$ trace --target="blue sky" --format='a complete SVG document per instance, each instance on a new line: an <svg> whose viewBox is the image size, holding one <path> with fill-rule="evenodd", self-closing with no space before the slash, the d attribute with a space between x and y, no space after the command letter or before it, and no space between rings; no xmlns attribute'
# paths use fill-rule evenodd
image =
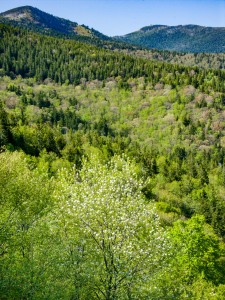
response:
<svg viewBox="0 0 225 300"><path fill-rule="evenodd" d="M172 25L179 25L194 24L208 26L225 27L225 0L0 0L0 13L9 9L25 5L31 5L51 14L77 22L80 24L84 24L101 32L110 36L121 35L135 31L142 27L155 24Z"/></svg>

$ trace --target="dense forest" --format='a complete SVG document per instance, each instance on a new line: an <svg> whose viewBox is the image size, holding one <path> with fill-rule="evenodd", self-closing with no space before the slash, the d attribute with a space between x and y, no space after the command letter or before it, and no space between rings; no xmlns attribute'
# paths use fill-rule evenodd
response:
<svg viewBox="0 0 225 300"><path fill-rule="evenodd" d="M225 295L225 85L225 71L158 62L135 55L112 51L81 42L50 37L1 25L0 32L0 209L0 299L66 299L70 300L93 299L172 299L224 299Z"/></svg>
<svg viewBox="0 0 225 300"><path fill-rule="evenodd" d="M183 65L190 67L196 67L203 69L225 69L225 53L195 53L179 52L153 49L151 50L143 49L125 48L119 47L121 48L115 49L116 50L137 57L148 58L146 59L170 63L174 64Z"/></svg>
<svg viewBox="0 0 225 300"><path fill-rule="evenodd" d="M114 37L121 40L132 44L151 49L153 48L163 50L175 51L179 52L202 53L224 53L225 31L225 27L211 27L195 25L190 24L188 25L168 26L166 25L156 25L146 26L137 31L122 36Z"/></svg>

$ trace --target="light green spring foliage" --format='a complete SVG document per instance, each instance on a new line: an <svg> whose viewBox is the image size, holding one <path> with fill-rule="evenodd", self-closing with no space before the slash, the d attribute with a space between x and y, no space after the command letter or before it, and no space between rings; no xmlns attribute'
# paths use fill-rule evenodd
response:
<svg viewBox="0 0 225 300"><path fill-rule="evenodd" d="M122 158L114 158L108 165L102 165L97 159L92 158L91 162L84 161L81 172L69 171L63 168L56 179L49 179L44 173L40 174L40 169L29 170L24 154L15 153L4 153L0 154L1 168L0 180L1 186L1 257L0 261L1 275L0 296L5 299L139 299L143 293L147 295L151 292L150 284L160 270L163 263L170 254L169 249L169 243L165 231L160 228L158 217L152 205L146 203L141 191L143 183L140 179L134 164Z"/></svg>
<svg viewBox="0 0 225 300"><path fill-rule="evenodd" d="M159 225L159 220L152 204L147 204L141 192L143 183L138 179L134 164L116 156L109 164L102 165L93 156L90 162L85 161L82 170L76 174L74 183L69 186L66 180L62 185L64 189L60 206L59 225L64 221L66 234L74 255L79 257L79 267L89 289L85 291L87 299L139 299L146 293L151 294L151 283L164 262L170 254L169 249L169 242L165 233Z"/></svg>
<svg viewBox="0 0 225 300"><path fill-rule="evenodd" d="M6 77L1 78L0 82L1 86L0 95L6 106L6 110L9 115L14 141L24 148L26 152L33 155L32 151L37 154L45 148L49 151L57 151L59 134L59 129L71 130L96 130L100 136L122 136L125 140L128 136L134 143L138 143L143 150L157 150L163 155L178 145L188 150L198 149L199 152L210 151L217 143L224 147L222 136L225 134L224 123L223 102L218 93L211 91L210 96L191 85L174 89L169 85L161 83L154 85L150 82L146 83L144 77L130 79L128 91L119 87L120 76L113 78L109 78L105 83L96 80L75 86L57 85L53 83L38 85L28 80L24 80L19 77L13 81ZM19 88L21 95L10 90ZM25 145L20 142L21 135L24 139ZM3 143L5 134L3 129L2 134ZM58 128L51 129L53 125Z"/></svg>
<svg viewBox="0 0 225 300"><path fill-rule="evenodd" d="M33 295L38 295L37 291L41 289L45 278L45 252L47 249L42 248L45 242L46 230L43 218L48 212L51 204L52 184L51 180L48 180L44 173L40 174L30 170L27 165L25 156L21 153L0 153L0 184L1 188L0 199L0 254L0 299L33 299Z"/></svg>
<svg viewBox="0 0 225 300"><path fill-rule="evenodd" d="M224 299L220 296L225 294L225 286L223 285L218 286L220 282L223 282L224 270L224 249L218 238L213 232L211 227L207 225L203 216L197 215L186 221L182 221L180 220L174 223L171 233L174 246L177 250L174 256L174 262L171 267L172 274L171 278L173 281L174 290L180 295L180 299Z"/></svg>
<svg viewBox="0 0 225 300"><path fill-rule="evenodd" d="M196 68L187 68L138 60L116 54L104 53L92 47L78 45L74 49L70 42L66 43L43 38L37 47L42 51L30 47L37 39L19 39L16 48L9 31L8 36L9 48L3 41L3 49L7 50L0 73L10 75L13 80L5 76L0 79L0 175L0 299L123 299L224 299L225 270L221 239L225 238L225 116L224 71L201 71ZM31 67L28 76L25 64L19 62L31 63L34 56L36 65ZM53 50L54 45L62 45L63 57ZM17 47L22 57L11 59ZM18 152L8 153L5 149L25 151L26 155ZM48 69L49 59L53 55L55 63ZM23 79L15 73L30 77L36 74L36 78ZM9 72L14 64L17 69ZM124 154L137 162L130 161ZM71 52L65 47L71 45ZM216 237L210 226L216 231Z"/></svg>
<svg viewBox="0 0 225 300"><path fill-rule="evenodd" d="M222 282L223 271L222 254L218 238L206 227L203 217L195 217L186 222L177 222L169 235L168 230L162 227L153 204L141 193L146 184L142 178L140 168L126 157L115 157L108 163L102 163L95 155L83 160L81 170L66 168L64 163L54 177L50 177L47 169L40 161L37 169L29 157L17 152L12 153L6 152L0 154L0 184L1 188L0 201L1 208L0 213L0 299L16 299L116 299L185 299L189 297L200 299L219 299L224 293L224 286L218 284Z"/></svg>

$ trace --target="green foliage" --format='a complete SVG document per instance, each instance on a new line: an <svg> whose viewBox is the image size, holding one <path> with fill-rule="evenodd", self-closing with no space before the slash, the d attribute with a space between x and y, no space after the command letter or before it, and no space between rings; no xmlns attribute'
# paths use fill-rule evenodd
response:
<svg viewBox="0 0 225 300"><path fill-rule="evenodd" d="M37 169L29 170L24 155L16 153L4 153L0 154L1 166L1 175L0 179L2 188L1 199L1 277L0 294L2 299L16 299L20 298L31 299L86 299L91 297L92 299L139 298L143 293L152 294L148 287L169 255L169 242L165 232L159 225L159 219L151 204L146 205L144 197L141 193L142 183L135 171L136 166L132 163L121 158L115 158L107 165L101 165L97 158L93 158L90 163L85 161L81 170L77 173L74 182L74 172L62 168L55 179L49 179L45 169Z"/></svg>
<svg viewBox="0 0 225 300"><path fill-rule="evenodd" d="M119 79L120 87L129 88L128 79L133 78L145 77L145 81L155 85L160 82L162 84L168 84L174 87L178 85L182 86L192 84L195 88L199 88L203 91L207 92L212 90L224 92L224 72L220 70L215 71L209 70L202 71L196 68L186 67L158 62L154 62L141 58L137 58L117 52L114 52L82 43L73 41L42 36L34 33L28 32L18 29L14 29L5 25L0 25L0 36L2 36L0 44L0 68L4 70L4 74L14 78L18 75L25 77L35 77L39 82L49 78L59 83L68 83L78 84L84 79L90 81L96 79L101 80L105 80L111 77L115 77Z"/></svg>
<svg viewBox="0 0 225 300"><path fill-rule="evenodd" d="M177 66L138 59L75 42L43 37L1 25L2 45L0 59L5 74L10 74L0 78L0 234L0 299L204 299L223 299L224 292L225 186L224 158L225 154L224 73L220 71L204 71ZM54 82L54 75L59 74L61 79ZM36 79L28 72L31 66ZM44 73L43 78L37 78L40 71ZM71 78L73 70L77 77ZM23 72L24 65L28 69Z"/></svg>
<svg viewBox="0 0 225 300"><path fill-rule="evenodd" d="M137 57L147 58L151 60L168 62L174 64L183 65L191 67L196 67L203 69L225 69L225 53L195 53L177 52L165 50L152 49L146 50L148 49L123 49L119 51L131 54ZM190 72L190 76L194 75L195 70L193 68ZM187 83L191 83L192 80L191 77L187 79ZM204 100L201 105L205 105ZM202 80L204 78L198 77Z"/></svg>
<svg viewBox="0 0 225 300"><path fill-rule="evenodd" d="M68 185L68 180L63 173L60 187L65 189L60 195L60 214L58 218L58 223L65 222L64 229L73 249L79 249L80 253L72 255L80 255L79 268L82 273L82 279L86 285L81 287L82 297L96 299L135 299L141 297L142 293L151 293L149 289L152 281L169 254L169 243L165 233L159 226L159 220L151 204L146 205L141 190L143 184L137 177L134 164L115 157L108 165L102 165L96 157L92 157L90 162L85 161L82 169L76 176L76 180L72 186Z"/></svg>
<svg viewBox="0 0 225 300"><path fill-rule="evenodd" d="M16 153L4 153L0 154L1 167L0 178L1 191L0 198L1 214L0 218L1 220L0 227L1 233L0 278L0 299L22 299L20 298L30 299L39 293L40 287L44 283L45 277L44 271L46 266L44 262L44 256L42 238L45 234L45 225L42 220L49 210L52 205L52 185L51 181L47 179L44 173L38 174L29 170L26 163L26 158L23 154Z"/></svg>
<svg viewBox="0 0 225 300"><path fill-rule="evenodd" d="M128 43L135 44L139 46L152 49L153 48L162 50L166 50L182 52L197 52L195 53L203 52L220 53L224 52L223 44L225 39L225 35L224 28L203 27L195 25L177 26L154 25L150 26L144 27L138 31L131 33L121 37L117 37L117 39L124 41Z"/></svg>
<svg viewBox="0 0 225 300"><path fill-rule="evenodd" d="M171 275L170 280L167 274L168 281L172 280L170 287L174 292L175 290L178 299L194 298L195 299L221 299L219 298L224 292L224 261L220 259L224 254L224 250L218 238L212 230L205 222L204 217L197 215L186 221L179 221L175 222L171 232L174 245L177 251L173 258L175 262L171 264ZM218 288L217 284L221 284L222 285ZM172 292L169 290L168 294Z"/></svg>
<svg viewBox="0 0 225 300"><path fill-rule="evenodd" d="M218 280L216 270L218 269L216 265L220 256L219 240L216 235L210 232L210 228L205 227L205 222L204 217L196 215L186 222L178 221L175 223L172 232L173 238L177 248L178 246L179 248L177 260L178 264L183 267L184 273L187 269L186 280L189 281L196 277L200 275L202 278L216 282Z"/></svg>
<svg viewBox="0 0 225 300"><path fill-rule="evenodd" d="M113 155L125 153L136 160L140 165L145 175L153 178L150 184L143 189L146 196L159 202L160 213L166 224L170 224L182 215L189 217L196 213L203 214L219 235L224 237L224 204L224 184L223 177L224 145L223 136L225 132L223 123L224 115L222 108L218 109L214 99L218 99L218 93L205 94L191 86L179 87L175 90L167 86L156 89L149 83L144 84L144 78L132 79L132 88L128 90L120 87L119 79L110 78L104 83L95 80L83 83L75 87L71 85L58 85L48 81L42 85L33 82L30 87L30 81L19 77L13 81L5 76L1 81L2 88L0 92L2 100L1 111L1 149L21 149L28 154L38 157L44 151L55 154L53 161L59 159L58 164L66 162L75 163L79 169L82 165L82 156L90 156L92 152L98 154L105 161L109 160ZM203 98L208 102L206 107L196 107L196 103ZM55 168L50 161L49 168L50 174L55 173Z"/></svg>

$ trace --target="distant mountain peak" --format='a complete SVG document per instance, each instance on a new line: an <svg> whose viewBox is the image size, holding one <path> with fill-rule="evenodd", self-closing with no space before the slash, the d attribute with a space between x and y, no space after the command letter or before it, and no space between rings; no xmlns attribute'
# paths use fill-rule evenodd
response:
<svg viewBox="0 0 225 300"><path fill-rule="evenodd" d="M6 12L0 14L0 17L2 17L12 21L19 22L26 20L29 22L33 22L37 24L39 23L39 21L35 19L33 15L35 14L36 10L38 11L38 9L34 8L30 6L24 6L17 9L13 9Z"/></svg>

